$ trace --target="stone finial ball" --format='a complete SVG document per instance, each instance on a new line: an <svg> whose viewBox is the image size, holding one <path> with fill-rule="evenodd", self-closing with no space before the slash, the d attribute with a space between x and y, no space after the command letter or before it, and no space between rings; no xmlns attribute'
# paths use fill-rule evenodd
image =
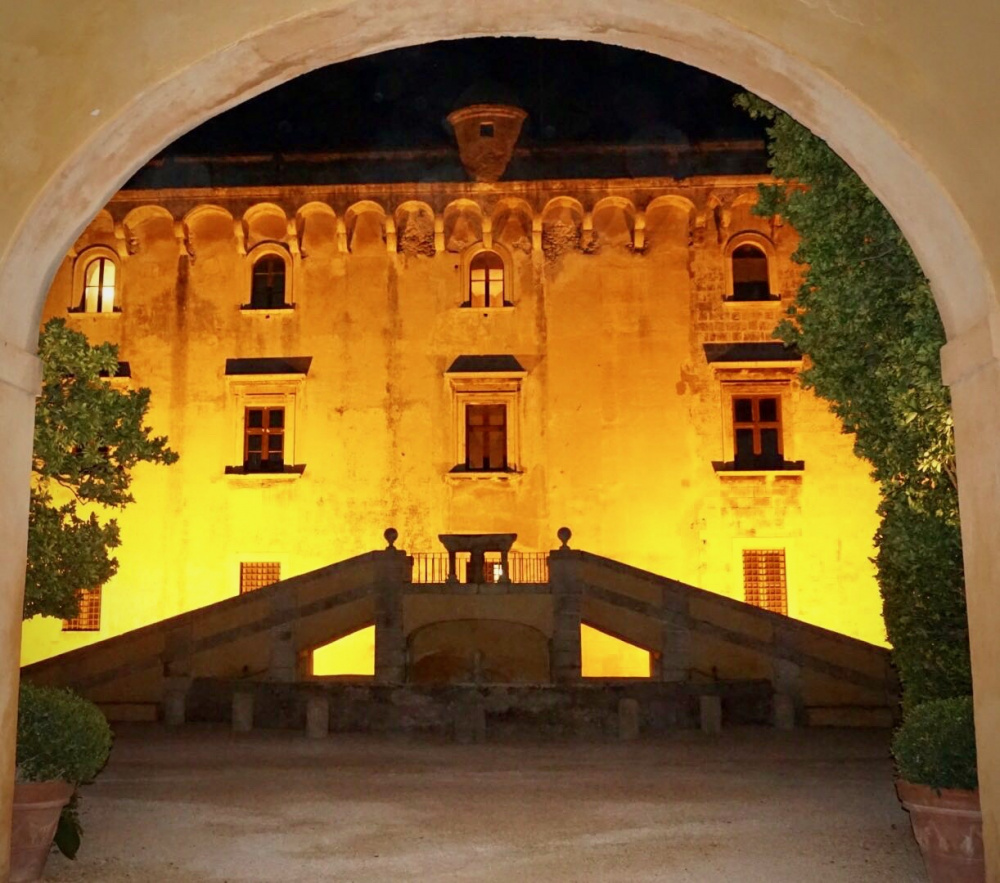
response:
<svg viewBox="0 0 1000 883"><path fill-rule="evenodd" d="M393 527L389 527L385 530L383 535L388 544L388 548L394 548L394 544L398 537L398 531Z"/></svg>
<svg viewBox="0 0 1000 883"><path fill-rule="evenodd" d="M564 526L558 529L557 536L561 543L563 548L568 548L568 542L572 536L572 532L569 528Z"/></svg>

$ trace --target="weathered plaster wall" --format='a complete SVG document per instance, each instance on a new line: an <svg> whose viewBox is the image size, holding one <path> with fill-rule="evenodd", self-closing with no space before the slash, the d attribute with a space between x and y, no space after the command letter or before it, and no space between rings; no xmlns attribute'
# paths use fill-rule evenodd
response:
<svg viewBox="0 0 1000 883"><path fill-rule="evenodd" d="M575 193L594 222L590 232L580 211L563 250L554 246L552 213L543 211L541 242L507 250L509 307L480 310L460 306L466 296L468 249L421 254L382 231L379 207L367 243L331 221L318 234L309 220L289 236L286 218L296 215L294 202L327 200L340 217L355 218L363 197L379 197L390 217L399 196L350 187L287 191L124 192L85 230L58 273L43 315L62 317L94 339L117 342L135 385L152 388L151 424L182 456L176 466L138 470L133 490L138 502L122 514L121 570L104 590L101 632L62 632L59 621L32 620L25 627L22 658L26 664L238 593L240 561L276 561L284 579L366 551L391 524L411 551L439 551L438 533L512 532L520 550L547 551L564 523L595 552L742 600L744 548L785 549L790 615L870 642L884 641L879 599L870 563L877 492L825 404L798 388L794 368L708 364L703 344L767 341L796 289L795 232L749 213L758 178L721 178L532 184L530 196L540 208ZM454 473L459 457L455 400L445 372L458 355L513 354L527 371L511 423L520 440L516 473ZM288 463L305 464L302 475L232 475L225 468L241 465L243 412L235 378L224 376L226 358L312 357L286 436ZM712 464L733 459L723 383L735 374L788 381L783 396L786 459L805 461L805 470L764 473L716 471ZM289 256L291 310L246 310L254 241L233 218L260 216L271 211L273 242ZM782 300L764 303L727 303L728 245L750 231L767 242ZM77 313L81 272L96 246L117 246L122 250L120 314ZM474 194L489 210L528 185L434 185L442 205ZM627 223L638 205L654 223L636 248ZM657 205L675 199L672 223L657 223Z"/></svg>

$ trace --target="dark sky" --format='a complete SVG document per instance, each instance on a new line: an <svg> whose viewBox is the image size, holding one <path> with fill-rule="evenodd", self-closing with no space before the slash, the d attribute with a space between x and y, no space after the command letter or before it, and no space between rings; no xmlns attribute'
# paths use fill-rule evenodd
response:
<svg viewBox="0 0 1000 883"><path fill-rule="evenodd" d="M518 104L530 112L520 144L574 142L621 144L649 141L675 142L764 137L762 127L732 106L732 96L741 89L728 81L658 56L596 43L508 38L483 38L438 43L397 50L328 67L309 73L216 117L176 141L165 154L225 154L450 146L453 142L445 117L453 108L478 101L498 100Z"/></svg>

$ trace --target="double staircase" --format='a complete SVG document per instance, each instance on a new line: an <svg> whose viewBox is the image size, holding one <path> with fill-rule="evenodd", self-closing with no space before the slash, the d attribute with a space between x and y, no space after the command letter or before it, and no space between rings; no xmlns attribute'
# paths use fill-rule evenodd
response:
<svg viewBox="0 0 1000 883"><path fill-rule="evenodd" d="M216 708L220 697L251 689L273 695L328 689L333 715L360 720L365 714L350 704L358 701L406 704L404 697L443 696L448 690L469 689L488 699L491 693L507 711L538 702L556 714L567 696L586 697L573 702L602 705L597 688L604 685L606 697L633 690L642 702L678 703L689 711L701 696L721 696L724 716L749 722L775 713L802 725L889 726L897 705L898 686L885 649L608 559L563 545L547 555L504 553L502 566L487 553L464 563L461 553L442 563L437 555L411 555L394 547L395 531L386 531L389 546L27 666L21 674L32 683L70 686L104 707L111 718L197 717L196 707ZM516 634L535 635L548 670L530 683L445 685L415 684L415 640L421 630L449 623L502 623ZM628 683L581 679L580 630L584 623L651 652L651 678ZM374 623L376 632L375 675L362 684L344 685L310 677L310 651ZM682 727L693 718L686 710L664 717ZM560 699L540 701L545 692Z"/></svg>

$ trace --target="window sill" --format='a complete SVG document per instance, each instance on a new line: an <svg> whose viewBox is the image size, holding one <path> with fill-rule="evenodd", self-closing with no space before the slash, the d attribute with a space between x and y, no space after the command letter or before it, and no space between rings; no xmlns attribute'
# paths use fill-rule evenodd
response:
<svg viewBox="0 0 1000 883"><path fill-rule="evenodd" d="M67 311L68 315L75 317L98 318L120 317L122 314L122 308L116 307L111 312L103 311L88 311L77 308L72 308Z"/></svg>
<svg viewBox="0 0 1000 883"><path fill-rule="evenodd" d="M305 472L305 464L290 466L285 466L282 472L256 471L246 472L242 466L226 466L225 473L227 479L243 484L256 484L283 483L298 480Z"/></svg>
<svg viewBox="0 0 1000 883"><path fill-rule="evenodd" d="M506 483L519 480L523 472L515 470L498 471L488 471L468 470L463 467L456 467L444 475L445 480L450 483L456 481L460 483L471 480L480 481L490 481L498 483Z"/></svg>
<svg viewBox="0 0 1000 883"><path fill-rule="evenodd" d="M262 308L252 307L249 305L245 304L240 306L240 312L245 315L252 316L262 316L269 319L272 315L293 315L295 308L295 304L288 304L278 307Z"/></svg>
<svg viewBox="0 0 1000 883"><path fill-rule="evenodd" d="M783 466L770 469L737 469L732 462L725 462L713 461L712 466L719 478L725 479L729 478L783 476L793 480L800 480L805 468L804 461L788 461Z"/></svg>
<svg viewBox="0 0 1000 883"><path fill-rule="evenodd" d="M514 304L510 303L505 303L500 306L474 307L467 303L463 303L457 308L461 311L469 314L476 313L481 313L485 315L491 313L500 313L514 311Z"/></svg>
<svg viewBox="0 0 1000 883"><path fill-rule="evenodd" d="M756 306L775 307L781 305L781 295L773 295L766 299L752 300L740 300L730 297L723 298L723 303L727 306L737 307Z"/></svg>

